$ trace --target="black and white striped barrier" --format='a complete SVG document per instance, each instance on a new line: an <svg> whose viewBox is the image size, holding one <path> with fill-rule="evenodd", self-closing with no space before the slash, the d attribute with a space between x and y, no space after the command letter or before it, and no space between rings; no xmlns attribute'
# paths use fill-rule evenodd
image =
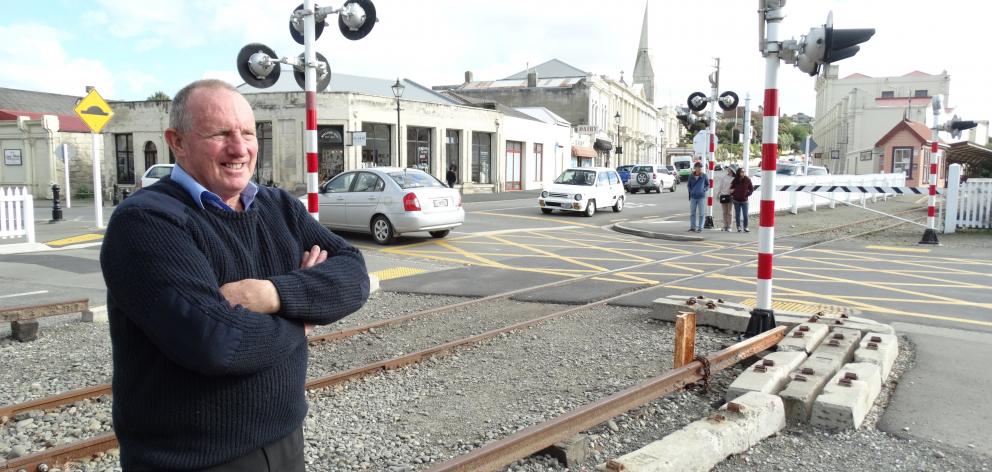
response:
<svg viewBox="0 0 992 472"><path fill-rule="evenodd" d="M929 195L929 187L897 187L875 186L835 185L784 185L775 187L777 191L816 192L834 192L857 193L872 193L906 195ZM943 189L937 188L937 194L944 194ZM756 190L761 186L756 184L753 188Z"/></svg>

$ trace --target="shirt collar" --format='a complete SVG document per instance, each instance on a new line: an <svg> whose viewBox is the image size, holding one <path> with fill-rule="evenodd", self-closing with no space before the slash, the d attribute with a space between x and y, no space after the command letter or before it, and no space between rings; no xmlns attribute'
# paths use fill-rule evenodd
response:
<svg viewBox="0 0 992 472"><path fill-rule="evenodd" d="M236 211L228 205L216 194L208 190L187 173L183 169L179 164L176 164L171 174L170 178L184 188L190 194L195 204L201 209L205 209L205 202L217 208L228 211ZM258 187L254 182L249 182L247 187L240 193L240 198L246 212L253 202L258 191Z"/></svg>

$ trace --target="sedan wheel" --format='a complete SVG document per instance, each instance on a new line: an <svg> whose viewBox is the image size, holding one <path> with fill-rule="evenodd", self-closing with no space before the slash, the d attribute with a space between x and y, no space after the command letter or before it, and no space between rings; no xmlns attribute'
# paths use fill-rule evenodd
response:
<svg viewBox="0 0 992 472"><path fill-rule="evenodd" d="M446 230L431 231L429 232L432 237L435 238L443 238L449 234L451 230L444 229Z"/></svg>
<svg viewBox="0 0 992 472"><path fill-rule="evenodd" d="M613 206L612 208L614 212L621 212L624 206L624 199L623 197L619 197L616 202Z"/></svg>
<svg viewBox="0 0 992 472"><path fill-rule="evenodd" d="M589 200L585 211L584 214L586 217L592 217L596 212L596 204L595 200Z"/></svg>
<svg viewBox="0 0 992 472"><path fill-rule="evenodd" d="M371 227L371 232L375 242L382 245L386 245L392 243L396 236L394 228L385 216L379 215L372 220Z"/></svg>

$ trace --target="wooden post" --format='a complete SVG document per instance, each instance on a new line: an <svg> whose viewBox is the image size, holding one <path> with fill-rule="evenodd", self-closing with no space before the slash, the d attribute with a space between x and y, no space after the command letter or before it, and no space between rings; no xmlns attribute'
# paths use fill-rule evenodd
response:
<svg viewBox="0 0 992 472"><path fill-rule="evenodd" d="M678 368L693 361L694 357L694 348L696 328L696 312L681 312L676 316L675 329L674 368Z"/></svg>

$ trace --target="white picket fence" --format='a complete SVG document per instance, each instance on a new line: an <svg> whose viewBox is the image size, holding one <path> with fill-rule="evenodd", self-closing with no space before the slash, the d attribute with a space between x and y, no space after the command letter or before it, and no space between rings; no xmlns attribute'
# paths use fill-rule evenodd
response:
<svg viewBox="0 0 992 472"><path fill-rule="evenodd" d="M886 198L888 194L880 193L869 187L905 187L906 181L906 175L901 173L895 174L837 175L797 176L775 175L775 187L790 185L821 186L864 186L869 193L836 191L832 192L784 191L775 191L775 210L788 210L795 215L800 208L809 208L816 212L818 206L825 204L834 209L838 202L849 202L856 201L863 206L870 198L874 203L879 197ZM748 210L750 214L760 214L760 188L750 196ZM760 178L751 178L754 185L760 185Z"/></svg>
<svg viewBox="0 0 992 472"><path fill-rule="evenodd" d="M944 233L953 233L958 227L992 229L992 179L970 179L963 183L959 183L961 169L958 164L953 164L949 166L948 177L948 187L945 198L944 227Z"/></svg>
<svg viewBox="0 0 992 472"><path fill-rule="evenodd" d="M32 195L28 191L26 187L0 187L0 239L25 237L28 243L35 243L34 212Z"/></svg>

